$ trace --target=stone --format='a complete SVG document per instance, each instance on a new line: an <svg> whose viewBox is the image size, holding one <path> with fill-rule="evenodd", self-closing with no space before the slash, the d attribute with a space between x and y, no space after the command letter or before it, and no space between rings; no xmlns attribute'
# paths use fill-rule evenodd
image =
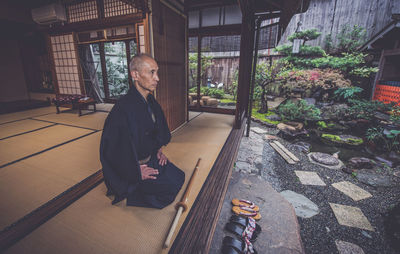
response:
<svg viewBox="0 0 400 254"><path fill-rule="evenodd" d="M356 177L359 181L365 184L375 187L392 187L399 186L399 183L394 181L393 180L390 176L378 174L372 171L364 171L360 172L357 172Z"/></svg>
<svg viewBox="0 0 400 254"><path fill-rule="evenodd" d="M393 162L384 158L379 156L375 156L375 160L376 160L385 164L390 167L393 167Z"/></svg>
<svg viewBox="0 0 400 254"><path fill-rule="evenodd" d="M248 169L252 166L249 163L240 161L237 161L235 165L235 169L242 171L248 171L251 169Z"/></svg>
<svg viewBox="0 0 400 254"><path fill-rule="evenodd" d="M374 118L378 120L385 121L389 121L390 119L390 115L377 111L374 114Z"/></svg>
<svg viewBox="0 0 400 254"><path fill-rule="evenodd" d="M299 151L303 152L304 153L309 153L311 149L311 144L301 141L295 143L291 146L294 148Z"/></svg>
<svg viewBox="0 0 400 254"><path fill-rule="evenodd" d="M363 139L355 136L349 135L336 135L325 133L324 132L321 136L321 139L330 143L340 144L344 145L353 146L358 146L364 143Z"/></svg>
<svg viewBox="0 0 400 254"><path fill-rule="evenodd" d="M394 151L391 151L388 156L389 159L397 164L400 162L400 154Z"/></svg>
<svg viewBox="0 0 400 254"><path fill-rule="evenodd" d="M302 130L304 126L303 123L295 122L287 122L285 123L279 123L277 126L278 129L283 131L294 132L298 132Z"/></svg>
<svg viewBox="0 0 400 254"><path fill-rule="evenodd" d="M351 198L355 201L357 201L368 198L372 197L372 195L368 192L364 190L356 185L347 181L341 181L343 182L333 183L332 186Z"/></svg>
<svg viewBox="0 0 400 254"><path fill-rule="evenodd" d="M368 238L372 239L372 236L365 231L363 229L362 232L361 232L363 236L367 237Z"/></svg>
<svg viewBox="0 0 400 254"><path fill-rule="evenodd" d="M394 172L393 170L393 175L400 178L400 170L395 170Z"/></svg>
<svg viewBox="0 0 400 254"><path fill-rule="evenodd" d="M298 217L305 218L310 218L318 214L319 214L320 211L317 205L303 195L297 193L289 190L286 190L279 193L289 202L290 203L291 203L295 210L295 212Z"/></svg>
<svg viewBox="0 0 400 254"><path fill-rule="evenodd" d="M344 117L348 107L346 104L335 104L331 105L322 105L321 109L321 119L326 120L333 120L340 119Z"/></svg>
<svg viewBox="0 0 400 254"><path fill-rule="evenodd" d="M357 207L350 206L337 204L333 203L329 203L339 224L345 226L354 227L371 231L374 231L374 229L368 220L359 208Z"/></svg>
<svg viewBox="0 0 400 254"><path fill-rule="evenodd" d="M295 173L303 185L311 185L322 186L326 186L326 185L316 172L308 171L295 171Z"/></svg>
<svg viewBox="0 0 400 254"><path fill-rule="evenodd" d="M335 243L339 254L364 254L364 252L362 248L357 245L352 243L339 240L336 240Z"/></svg>
<svg viewBox="0 0 400 254"><path fill-rule="evenodd" d="M372 160L368 158L362 157L351 157L348 162L348 166L353 168L360 169L362 168L369 169L373 168L376 164L375 161Z"/></svg>
<svg viewBox="0 0 400 254"><path fill-rule="evenodd" d="M316 103L316 99L314 98L304 98L304 99L307 103L309 105L315 105Z"/></svg>
<svg viewBox="0 0 400 254"><path fill-rule="evenodd" d="M281 121L282 119L279 115L273 114L271 115L269 115L265 117L267 119L273 121Z"/></svg>
<svg viewBox="0 0 400 254"><path fill-rule="evenodd" d="M335 157L329 154L317 152L315 152L310 155L310 156L313 160L321 164L327 165L330 166L334 166L339 164L339 160Z"/></svg>
<svg viewBox="0 0 400 254"><path fill-rule="evenodd" d="M276 136L267 134L265 136L264 134L264 139L267 140L276 140L280 139Z"/></svg>
<svg viewBox="0 0 400 254"><path fill-rule="evenodd" d="M267 132L267 131L258 127L251 127L251 131L252 131L258 134L266 134Z"/></svg>
<svg viewBox="0 0 400 254"><path fill-rule="evenodd" d="M356 171L347 167L343 167L342 170L344 172L348 174L352 174L353 172L357 172Z"/></svg>

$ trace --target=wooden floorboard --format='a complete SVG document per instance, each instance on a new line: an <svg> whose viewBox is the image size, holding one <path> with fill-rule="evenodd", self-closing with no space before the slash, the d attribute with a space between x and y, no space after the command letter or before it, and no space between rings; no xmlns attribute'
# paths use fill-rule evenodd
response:
<svg viewBox="0 0 400 254"><path fill-rule="evenodd" d="M232 129L232 130L213 167L194 204L171 249L169 253L173 254L190 253L208 253L212 240L216 225L227 189L234 162L235 162L241 138L243 134L245 122L243 121L240 129Z"/></svg>

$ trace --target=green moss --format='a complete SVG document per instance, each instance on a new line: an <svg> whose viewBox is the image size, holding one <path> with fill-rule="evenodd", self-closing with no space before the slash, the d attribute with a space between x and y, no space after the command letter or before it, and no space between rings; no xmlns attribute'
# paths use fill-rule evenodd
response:
<svg viewBox="0 0 400 254"><path fill-rule="evenodd" d="M253 117L261 121L272 124L276 125L280 123L280 121L273 121L266 118L266 116L274 115L276 114L272 112L264 113L266 114L262 114L256 111L259 109L253 108L252 111L252 117Z"/></svg>
<svg viewBox="0 0 400 254"><path fill-rule="evenodd" d="M326 129L327 128L327 124L323 121L318 121L317 124L320 129Z"/></svg>
<svg viewBox="0 0 400 254"><path fill-rule="evenodd" d="M322 134L321 137L325 139L329 140L333 142L345 144L354 145L359 145L363 144L363 140L360 138L348 138L344 140L339 136L338 135L328 134Z"/></svg>
<svg viewBox="0 0 400 254"><path fill-rule="evenodd" d="M220 102L223 103L236 103L236 100L230 99L220 99Z"/></svg>

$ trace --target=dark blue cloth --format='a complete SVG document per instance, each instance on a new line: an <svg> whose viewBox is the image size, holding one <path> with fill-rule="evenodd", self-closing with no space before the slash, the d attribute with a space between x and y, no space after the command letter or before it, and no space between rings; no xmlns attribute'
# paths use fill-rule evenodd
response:
<svg viewBox="0 0 400 254"><path fill-rule="evenodd" d="M156 156L158 149L169 143L171 136L162 108L150 93L146 101L133 85L127 95L123 96L114 106L107 118L104 125L100 148L100 157L102 165L102 170L109 193L115 194L115 203L125 198L127 199L127 205L162 208L172 202L182 186L185 178L184 172L179 169L169 162L163 167L159 165ZM152 156L148 166L158 169L160 173L157 177L157 180L142 180L140 168L138 161L148 157ZM155 121L150 116L149 107L154 115Z"/></svg>

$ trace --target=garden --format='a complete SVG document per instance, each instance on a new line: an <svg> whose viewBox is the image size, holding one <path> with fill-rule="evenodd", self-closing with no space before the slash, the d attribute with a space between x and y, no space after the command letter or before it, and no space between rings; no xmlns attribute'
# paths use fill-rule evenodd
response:
<svg viewBox="0 0 400 254"><path fill-rule="evenodd" d="M370 83L379 68L371 67L371 56L356 50L363 42L364 29L357 26L351 28L344 26L342 30L337 45L333 45L329 38L326 41L325 50L318 46L310 46L306 43L317 38L321 35L316 29L312 29L294 33L289 37L289 41L300 40L299 53L292 53L293 45L280 45L275 50L284 57L270 64L263 62L257 65L255 84L253 118L269 126L276 126L280 131L281 135L290 140L307 140L318 148L331 153L340 152L339 157L346 160L354 156L376 158L382 161L393 162L398 162L400 158L400 103L386 103L376 100L370 100L371 90ZM274 103L277 98L281 99L272 110L268 103Z"/></svg>

